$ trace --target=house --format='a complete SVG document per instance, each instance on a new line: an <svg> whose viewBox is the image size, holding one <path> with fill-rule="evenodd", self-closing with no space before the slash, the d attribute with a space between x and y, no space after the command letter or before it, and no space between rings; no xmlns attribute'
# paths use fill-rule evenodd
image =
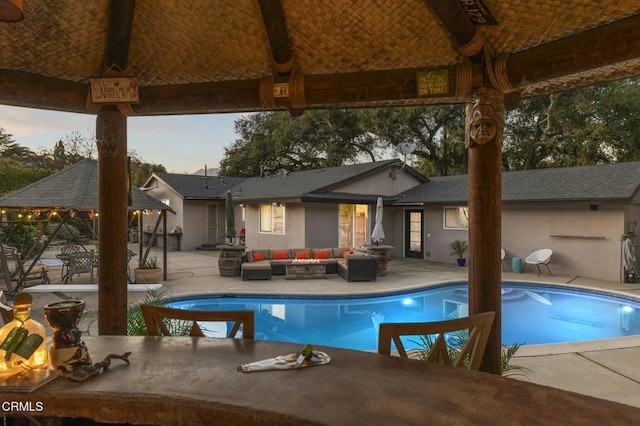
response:
<svg viewBox="0 0 640 426"><path fill-rule="evenodd" d="M180 226L184 230L183 249L188 250L204 244L224 241L224 197L229 189L236 204L236 229L245 228L246 247L253 248L329 247L340 246L360 247L371 242L370 238L374 223L376 199L384 198L384 244L392 246L391 258L411 257L440 262L455 263L455 257L450 254L449 243L456 239L468 240L468 175L427 178L398 159L248 178L209 178L207 189L201 176L156 173L144 187L148 192L166 202L177 212L170 226ZM628 235L635 245L640 244L635 226L640 220L640 161L617 164L508 172L502 174L502 245L506 252L504 267L510 271L512 257L524 258L537 249L550 248L554 252L550 268L553 273L622 281L622 235Z"/></svg>
<svg viewBox="0 0 640 426"><path fill-rule="evenodd" d="M506 252L505 267L509 271L512 257L525 257L540 247L553 249L551 273L589 277L622 282L622 258L621 237L626 234L638 246L637 225L640 220L640 161L615 164L508 172L502 174L502 245ZM413 256L440 262L455 262L454 257L449 254L448 245L452 240L468 238L468 176L432 177L425 183L404 192L394 206L403 209L405 218L413 213L415 221L421 221L421 235L414 235L414 246L421 242L423 253L408 250L408 241L404 241L404 256ZM403 244L399 240L388 244ZM405 229L410 225L405 219Z"/></svg>
<svg viewBox="0 0 640 426"><path fill-rule="evenodd" d="M383 161L278 174L270 176L249 178L232 188L233 198L242 205L246 231L246 246L256 248L325 247L347 246L358 247L370 243L377 198L381 197L390 204L398 195L415 186L426 182L427 178L398 159ZM388 234L392 234L394 229L402 230L396 224L401 223L401 219L385 213L383 223Z"/></svg>
<svg viewBox="0 0 640 426"><path fill-rule="evenodd" d="M179 250L192 250L204 246L214 246L224 242L225 236L225 200L227 191L245 180L244 178L179 174L156 172L145 183L142 188L145 192L166 204L177 213L167 216L167 228L169 232L177 231L182 232ZM154 219L142 215L141 234L145 238L150 238L153 231ZM241 219L240 212L236 220L236 228L241 229L238 225Z"/></svg>
<svg viewBox="0 0 640 426"><path fill-rule="evenodd" d="M247 178L238 178L176 174L155 172L141 189L171 207L177 214L167 217L169 231L179 227L182 231L181 250L191 250L206 245L216 245L224 242L225 230L224 206L227 191L231 191L236 206L235 230L245 229L245 242L248 247L267 247L271 248L352 246L357 247L370 242L370 233L372 229L377 198L381 196L390 202L399 194L412 187L427 181L425 177L399 160L388 160L376 162L287 173L283 171L275 175ZM383 220L391 232L395 218L390 215ZM143 221L143 231L150 232L151 221Z"/></svg>

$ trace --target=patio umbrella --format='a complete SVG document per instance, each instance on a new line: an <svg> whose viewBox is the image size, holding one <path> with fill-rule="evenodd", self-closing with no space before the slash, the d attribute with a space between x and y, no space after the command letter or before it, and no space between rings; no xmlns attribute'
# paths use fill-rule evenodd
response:
<svg viewBox="0 0 640 426"><path fill-rule="evenodd" d="M380 241L385 238L382 222L383 216L383 201L381 197L378 197L376 206L375 223L374 228L372 234L372 240L378 245Z"/></svg>
<svg viewBox="0 0 640 426"><path fill-rule="evenodd" d="M635 265L636 261L635 250L631 239L625 236L622 245L623 253L623 257L624 267L626 271L630 276L636 276Z"/></svg>
<svg viewBox="0 0 640 426"><path fill-rule="evenodd" d="M233 240L236 236L234 212L232 197L231 191L227 191L225 206L226 224L226 236L230 241L230 243L233 243Z"/></svg>

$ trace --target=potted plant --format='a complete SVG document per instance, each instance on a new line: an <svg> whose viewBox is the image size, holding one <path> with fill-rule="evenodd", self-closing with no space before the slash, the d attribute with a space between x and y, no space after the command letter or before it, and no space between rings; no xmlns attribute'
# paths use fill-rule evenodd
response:
<svg viewBox="0 0 640 426"><path fill-rule="evenodd" d="M466 262L465 254L468 249L468 245L466 240L453 240L449 246L451 251L450 254L457 256L457 262L459 266L465 266Z"/></svg>
<svg viewBox="0 0 640 426"><path fill-rule="evenodd" d="M135 282L138 284L154 284L159 283L162 274L162 270L160 266L156 257L148 257L145 261L140 263L138 267L134 269Z"/></svg>

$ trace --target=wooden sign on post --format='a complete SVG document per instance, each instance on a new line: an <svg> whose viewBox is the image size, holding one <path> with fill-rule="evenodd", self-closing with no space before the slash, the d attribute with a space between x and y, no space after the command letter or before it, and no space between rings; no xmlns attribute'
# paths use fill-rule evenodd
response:
<svg viewBox="0 0 640 426"><path fill-rule="evenodd" d="M431 97L444 96L448 95L449 90L448 71L446 68L441 70L437 70L421 72L418 72L416 77L417 89L417 96L424 97L430 96Z"/></svg>
<svg viewBox="0 0 640 426"><path fill-rule="evenodd" d="M90 81L92 103L139 103L138 82L136 77L122 77L120 78L97 78Z"/></svg>

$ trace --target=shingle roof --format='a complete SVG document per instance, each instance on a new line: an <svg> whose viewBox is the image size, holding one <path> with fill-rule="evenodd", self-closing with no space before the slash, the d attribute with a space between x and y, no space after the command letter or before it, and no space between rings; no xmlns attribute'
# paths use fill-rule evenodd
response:
<svg viewBox="0 0 640 426"><path fill-rule="evenodd" d="M197 175L176 174L160 172L154 174L181 195L185 199L224 199L228 190L234 186L243 182L247 178L237 177L207 176Z"/></svg>
<svg viewBox="0 0 640 426"><path fill-rule="evenodd" d="M621 163L590 166L532 170L502 173L502 200L506 202L515 201L533 201L630 200L636 192L640 184L640 162ZM468 175L455 176L430 178L429 182L410 189L401 194L402 200L397 203L441 203L468 202Z"/></svg>
<svg viewBox="0 0 640 426"><path fill-rule="evenodd" d="M37 208L46 209L51 208L62 209L89 210L98 209L98 166L95 160L84 159L70 167L42 179L13 192L0 197L0 207L13 208ZM128 208L131 210L171 210L168 206L133 185L131 187L133 205Z"/></svg>
<svg viewBox="0 0 640 426"><path fill-rule="evenodd" d="M400 166L402 162L396 159L359 164L302 171L264 177L256 177L250 178L230 189L238 200L255 200L302 199L308 197L319 199L319 194L327 194L333 189L348 182L353 182L377 172L392 165ZM422 180L426 178L407 166L406 171L415 175Z"/></svg>

